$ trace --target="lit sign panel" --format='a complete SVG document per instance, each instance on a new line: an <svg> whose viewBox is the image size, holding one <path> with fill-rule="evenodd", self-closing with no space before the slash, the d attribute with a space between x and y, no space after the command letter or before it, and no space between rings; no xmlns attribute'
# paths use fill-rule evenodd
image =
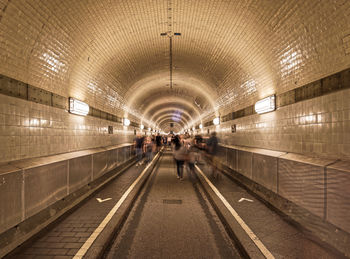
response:
<svg viewBox="0 0 350 259"><path fill-rule="evenodd" d="M259 114L265 113L267 112L274 111L275 109L275 95L274 95L267 97L255 103L255 111Z"/></svg>
<svg viewBox="0 0 350 259"><path fill-rule="evenodd" d="M69 112L75 114L79 115L83 115L86 116L89 112L89 105L83 102L78 100L71 97L69 99Z"/></svg>
<svg viewBox="0 0 350 259"><path fill-rule="evenodd" d="M130 124L130 120L126 118L124 118L123 121L123 125L125 126L129 126Z"/></svg>
<svg viewBox="0 0 350 259"><path fill-rule="evenodd" d="M221 118L217 117L213 119L213 124L215 125L219 125L220 123L220 119Z"/></svg>

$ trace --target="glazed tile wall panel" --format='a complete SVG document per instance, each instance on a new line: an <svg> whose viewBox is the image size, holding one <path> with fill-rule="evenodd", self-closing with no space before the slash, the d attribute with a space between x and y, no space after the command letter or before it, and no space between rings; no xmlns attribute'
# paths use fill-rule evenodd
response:
<svg viewBox="0 0 350 259"><path fill-rule="evenodd" d="M217 130L221 141L226 144L254 147L302 154L306 155L340 159L350 159L350 90L344 90L330 94L283 107L273 112L260 115L256 114L224 123L216 128L214 127L210 130ZM231 133L231 125L236 123L237 133Z"/></svg>
<svg viewBox="0 0 350 259"><path fill-rule="evenodd" d="M85 117L71 114L64 110L11 97L0 94L0 162L63 153L86 149L132 142L134 137L133 130L125 131L122 125L117 123L89 116ZM108 126L114 126L113 134L108 134Z"/></svg>

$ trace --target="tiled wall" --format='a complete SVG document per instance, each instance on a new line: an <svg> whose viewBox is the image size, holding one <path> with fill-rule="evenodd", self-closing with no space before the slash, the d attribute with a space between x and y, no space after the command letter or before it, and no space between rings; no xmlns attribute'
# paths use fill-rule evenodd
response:
<svg viewBox="0 0 350 259"><path fill-rule="evenodd" d="M215 129L219 132L219 136L223 143L237 145L262 148L303 154L307 155L325 157L344 159L350 159L350 90L344 90L330 94L297 103L280 108L276 111L260 115L256 114L224 123L217 128L211 127L211 131ZM236 124L236 133L231 133L231 125Z"/></svg>
<svg viewBox="0 0 350 259"><path fill-rule="evenodd" d="M15 160L26 158L50 155L80 150L85 149L131 142L134 137L134 133L133 129L124 130L124 127L120 124L113 122L88 116L85 117L71 114L64 110L0 94L0 162ZM113 134L108 134L108 126L114 126Z"/></svg>

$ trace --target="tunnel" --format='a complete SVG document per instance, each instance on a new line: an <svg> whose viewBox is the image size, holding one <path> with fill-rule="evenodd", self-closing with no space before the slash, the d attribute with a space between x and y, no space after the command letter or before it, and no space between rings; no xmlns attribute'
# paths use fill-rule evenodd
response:
<svg viewBox="0 0 350 259"><path fill-rule="evenodd" d="M0 258L346 258L350 257L350 0L57 0L0 0Z"/></svg>

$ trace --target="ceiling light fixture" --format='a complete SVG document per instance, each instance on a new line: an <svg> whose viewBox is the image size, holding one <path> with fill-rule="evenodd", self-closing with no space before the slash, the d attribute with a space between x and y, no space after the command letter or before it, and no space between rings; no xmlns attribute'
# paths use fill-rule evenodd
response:
<svg viewBox="0 0 350 259"><path fill-rule="evenodd" d="M172 11L172 1L170 0L168 0L167 6L168 30L167 32L160 33L161 36L168 36L169 38L169 69L170 81L169 79L170 89L174 88L173 87L172 77L173 63L172 42L173 35L174 36L181 36L181 33L177 32L173 33L172 30L172 16L173 18Z"/></svg>

